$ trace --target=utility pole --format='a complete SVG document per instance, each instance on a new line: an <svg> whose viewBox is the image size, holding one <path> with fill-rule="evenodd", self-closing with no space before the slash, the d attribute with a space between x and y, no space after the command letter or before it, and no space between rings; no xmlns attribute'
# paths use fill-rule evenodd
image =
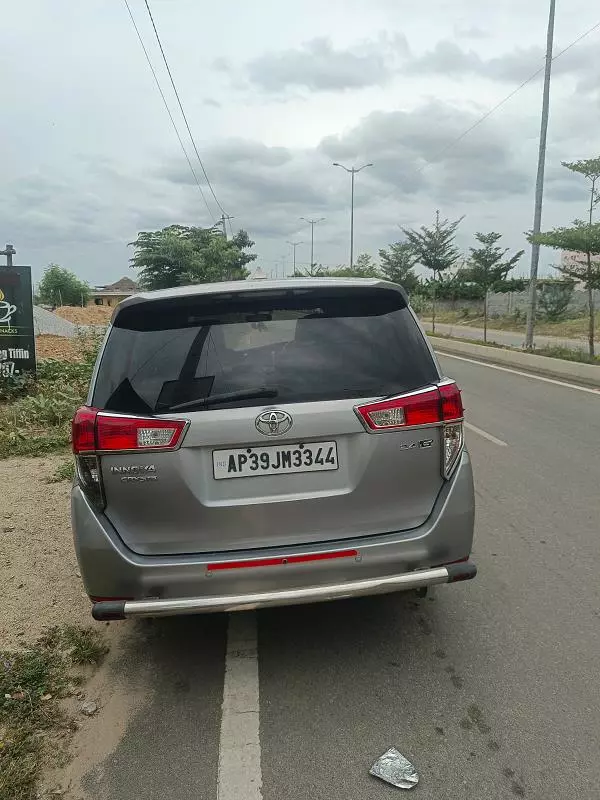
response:
<svg viewBox="0 0 600 800"><path fill-rule="evenodd" d="M548 25L541 123L534 212L533 234L540 234L541 226L546 148L549 111L550 87L555 16L555 10L556 0L550 0L549 18ZM537 280L539 261L540 245L533 242L531 252L531 261L525 345L527 349L533 349L537 293Z"/></svg>
<svg viewBox="0 0 600 800"><path fill-rule="evenodd" d="M311 261L310 265L311 269L311 273L314 266L314 226L320 222L324 221L326 218L313 219L309 219L302 217L300 219L308 223L311 227Z"/></svg>
<svg viewBox="0 0 600 800"><path fill-rule="evenodd" d="M353 268L354 244L354 191L355 175L365 168L373 166L372 162L365 164L358 168L355 167L349 168L337 162L333 162L333 166L341 167L342 169L351 174L351 209L350 232L350 268Z"/></svg>
<svg viewBox="0 0 600 800"><path fill-rule="evenodd" d="M16 253L16 251L12 244L6 244L5 250L0 251L0 255L6 256L7 261L6 265L8 269L13 267L13 262L12 258Z"/></svg>
<svg viewBox="0 0 600 800"><path fill-rule="evenodd" d="M219 222L216 224L221 224L223 229L223 233L226 240L227 240L227 237L226 222L231 220L235 218L235 217L223 213L220 218Z"/></svg>
<svg viewBox="0 0 600 800"><path fill-rule="evenodd" d="M304 242L300 241L296 242L288 241L286 242L293 247L293 275L295 278L296 274L296 250L297 246L298 246Z"/></svg>

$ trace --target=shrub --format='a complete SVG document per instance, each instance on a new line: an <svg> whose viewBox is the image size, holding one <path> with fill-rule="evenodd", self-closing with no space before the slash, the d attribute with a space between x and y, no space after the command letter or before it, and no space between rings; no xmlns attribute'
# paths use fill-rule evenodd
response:
<svg viewBox="0 0 600 800"><path fill-rule="evenodd" d="M11 385L3 384L0 396L0 459L15 455L39 455L68 447L70 438L69 423L75 411L85 400L100 340L96 337L81 337L79 341L81 357L78 361L62 361L58 359L41 360L38 364L37 380L26 378Z"/></svg>

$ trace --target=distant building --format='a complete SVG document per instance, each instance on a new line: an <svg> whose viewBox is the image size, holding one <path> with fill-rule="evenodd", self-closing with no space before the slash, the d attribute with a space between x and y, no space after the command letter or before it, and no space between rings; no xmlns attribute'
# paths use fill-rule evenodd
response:
<svg viewBox="0 0 600 800"><path fill-rule="evenodd" d="M247 280L267 280L267 275L261 267L257 266L253 273L248 276Z"/></svg>
<svg viewBox="0 0 600 800"><path fill-rule="evenodd" d="M115 306L124 299L138 292L139 288L138 284L133 280L127 277L124 277L114 283L103 286L97 286L91 291L88 306L98 305Z"/></svg>
<svg viewBox="0 0 600 800"><path fill-rule="evenodd" d="M564 267L573 267L587 266L587 255L586 253L571 251L562 251L561 256L560 265ZM577 289L584 285L582 280L575 280L575 285Z"/></svg>

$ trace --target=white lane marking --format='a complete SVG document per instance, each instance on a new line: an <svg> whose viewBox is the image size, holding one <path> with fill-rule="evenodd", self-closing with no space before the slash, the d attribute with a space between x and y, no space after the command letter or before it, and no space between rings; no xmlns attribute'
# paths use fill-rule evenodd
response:
<svg viewBox="0 0 600 800"><path fill-rule="evenodd" d="M229 614L226 662L219 747L217 795L218 800L262 800L261 754L259 736L259 686L256 617L255 612L239 612Z"/></svg>
<svg viewBox="0 0 600 800"><path fill-rule="evenodd" d="M459 356L441 351L439 351L438 355L490 368L552 384L592 394L600 395L600 389L586 387L545 377L531 373L521 371L508 368L474 359Z"/></svg>
<svg viewBox="0 0 600 800"><path fill-rule="evenodd" d="M497 438L491 434L469 423L465 422L464 424L467 429L472 431L493 443L499 446L505 447L508 446L507 443Z"/></svg>

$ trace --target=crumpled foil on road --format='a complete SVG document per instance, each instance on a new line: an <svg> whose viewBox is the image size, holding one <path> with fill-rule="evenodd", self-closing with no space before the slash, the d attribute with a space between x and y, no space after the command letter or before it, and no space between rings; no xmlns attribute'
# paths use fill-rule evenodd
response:
<svg viewBox="0 0 600 800"><path fill-rule="evenodd" d="M387 751L375 762L370 770L370 774L396 787L406 789L410 789L418 784L419 778L417 771L410 761L403 756L399 751L392 747Z"/></svg>

